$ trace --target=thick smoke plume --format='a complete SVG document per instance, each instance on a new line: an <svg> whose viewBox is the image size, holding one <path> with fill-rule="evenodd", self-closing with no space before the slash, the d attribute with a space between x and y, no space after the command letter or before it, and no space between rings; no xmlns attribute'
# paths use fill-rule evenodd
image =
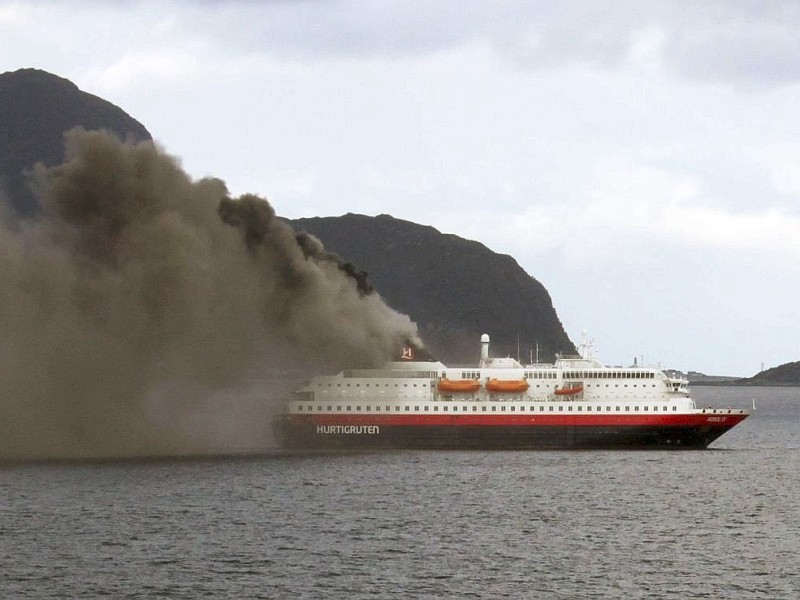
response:
<svg viewBox="0 0 800 600"><path fill-rule="evenodd" d="M366 274L324 250L319 241L286 225L264 199L248 195L232 199L219 179L191 180L175 161L150 143L123 144L109 134L76 130L66 136L66 160L60 167L36 169L32 181L46 211L37 223L0 229L0 459L44 457L103 457L213 452L262 447L268 438L270 406L283 399L271 383L254 393L253 382L280 379L280 369L299 364L330 367L375 365L392 358L407 339L419 344L415 324L383 303L366 280Z"/></svg>

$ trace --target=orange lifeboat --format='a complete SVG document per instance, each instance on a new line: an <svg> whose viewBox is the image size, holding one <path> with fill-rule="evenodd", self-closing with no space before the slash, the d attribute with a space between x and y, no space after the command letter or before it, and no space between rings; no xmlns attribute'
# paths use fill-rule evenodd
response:
<svg viewBox="0 0 800 600"><path fill-rule="evenodd" d="M502 380L494 378L490 378L486 385L486 389L491 392L524 392L529 388L529 384L525 379L515 380Z"/></svg>
<svg viewBox="0 0 800 600"><path fill-rule="evenodd" d="M439 381L437 388L441 392L445 392L468 393L478 391L480 388L480 384L477 380L471 379L452 380L445 378Z"/></svg>
<svg viewBox="0 0 800 600"><path fill-rule="evenodd" d="M572 387L562 387L555 390L555 394L561 396L565 396L574 395L583 392L583 387L582 383Z"/></svg>

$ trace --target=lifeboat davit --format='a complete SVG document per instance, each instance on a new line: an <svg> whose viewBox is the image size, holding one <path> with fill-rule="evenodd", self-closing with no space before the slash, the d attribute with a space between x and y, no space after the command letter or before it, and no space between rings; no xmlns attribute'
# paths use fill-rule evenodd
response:
<svg viewBox="0 0 800 600"><path fill-rule="evenodd" d="M437 387L440 392L447 392L466 393L475 392L480 389L480 385L479 381L472 379L468 379L452 380L445 378L440 380Z"/></svg>
<svg viewBox="0 0 800 600"><path fill-rule="evenodd" d="M529 388L529 384L525 379L515 380L503 380L492 378L486 383L486 389L491 392L524 392Z"/></svg>
<svg viewBox="0 0 800 600"><path fill-rule="evenodd" d="M580 384L573 387L563 387L555 390L555 394L561 396L570 395L574 395L583 392L583 386L584 385Z"/></svg>

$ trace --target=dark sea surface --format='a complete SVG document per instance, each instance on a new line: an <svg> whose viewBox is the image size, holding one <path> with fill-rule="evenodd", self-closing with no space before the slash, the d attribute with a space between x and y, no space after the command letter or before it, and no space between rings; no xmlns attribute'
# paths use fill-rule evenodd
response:
<svg viewBox="0 0 800 600"><path fill-rule="evenodd" d="M251 458L104 463L0 465L0 598L549 598L800 599L800 388L697 387L693 391L699 406L748 407L755 396L758 412L704 451L408 451L326 454L276 454Z"/></svg>

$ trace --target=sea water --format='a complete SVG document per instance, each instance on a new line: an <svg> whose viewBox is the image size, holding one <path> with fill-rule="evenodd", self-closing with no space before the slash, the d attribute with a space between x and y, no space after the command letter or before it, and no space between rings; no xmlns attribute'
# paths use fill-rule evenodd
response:
<svg viewBox="0 0 800 600"><path fill-rule="evenodd" d="M758 412L703 451L410 451L298 454L275 453L251 458L107 463L0 465L0 598L548 598L660 598L793 599L800 597L800 388L697 387L693 391L699 406L749 407L754 396Z"/></svg>

